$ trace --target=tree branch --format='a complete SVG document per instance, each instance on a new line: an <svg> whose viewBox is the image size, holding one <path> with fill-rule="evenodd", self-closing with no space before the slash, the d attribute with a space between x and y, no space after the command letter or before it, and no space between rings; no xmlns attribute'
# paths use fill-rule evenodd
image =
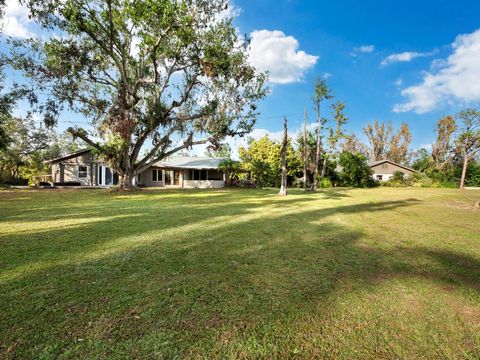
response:
<svg viewBox="0 0 480 360"><path fill-rule="evenodd" d="M191 141L185 141L182 145L163 153L159 156L153 159L144 165L137 168L135 172L139 173L145 170L149 167L156 162L168 157L184 149L186 149L195 145L205 144L210 140L208 139L201 139L203 140Z"/></svg>
<svg viewBox="0 0 480 360"><path fill-rule="evenodd" d="M101 152L103 151L102 147L97 143L88 138L88 137L85 130L81 129L75 128L70 127L66 130L71 133L73 137L76 137L81 139L84 141L89 145L98 150Z"/></svg>

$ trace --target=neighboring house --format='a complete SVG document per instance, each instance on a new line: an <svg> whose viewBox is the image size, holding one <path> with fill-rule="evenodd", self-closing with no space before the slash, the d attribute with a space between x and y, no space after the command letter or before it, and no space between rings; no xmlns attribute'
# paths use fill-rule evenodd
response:
<svg viewBox="0 0 480 360"><path fill-rule="evenodd" d="M138 174L134 181L138 186L153 187L205 188L220 188L225 186L225 173L219 169L219 164L226 158L200 157L173 157L155 163ZM118 176L110 167L95 157L90 150L84 150L48 161L52 166L52 176L54 185L110 186L116 185L118 181Z"/></svg>
<svg viewBox="0 0 480 360"><path fill-rule="evenodd" d="M405 177L410 177L413 173L417 173L418 171L402 165L393 162L389 160L381 160L379 161L375 161L369 163L370 168L374 171L373 176L374 179L380 181L387 181L392 177L394 173L398 171L403 173Z"/></svg>

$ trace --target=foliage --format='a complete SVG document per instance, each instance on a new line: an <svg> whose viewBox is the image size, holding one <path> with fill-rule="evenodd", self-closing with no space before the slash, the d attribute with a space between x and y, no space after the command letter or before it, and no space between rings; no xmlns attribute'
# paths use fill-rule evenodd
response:
<svg viewBox="0 0 480 360"><path fill-rule="evenodd" d="M427 171L432 165L432 157L429 153L427 149L423 148L422 148L416 152L413 159L412 168L418 171L423 172Z"/></svg>
<svg viewBox="0 0 480 360"><path fill-rule="evenodd" d="M332 182L328 177L324 177L318 180L318 187L321 188L332 188L333 186Z"/></svg>
<svg viewBox="0 0 480 360"><path fill-rule="evenodd" d="M306 168L307 172L307 184L312 184L316 165L316 134L312 131L307 131L306 136L306 145L305 142L304 137L302 132L298 133L296 138L297 150L298 158L303 167L304 157L304 150L306 147L306 154L307 164Z"/></svg>
<svg viewBox="0 0 480 360"><path fill-rule="evenodd" d="M463 159L463 164L460 184L460 188L464 187L469 162L480 152L480 111L472 108L468 108L457 114L457 118L462 121L459 134L455 142L456 144L456 151Z"/></svg>
<svg viewBox="0 0 480 360"><path fill-rule="evenodd" d="M368 159L364 156L360 154L355 154L347 152L343 152L340 156L339 164L342 168L340 176L340 179L343 186L356 187L371 187L376 184L372 178L373 171L368 164Z"/></svg>
<svg viewBox="0 0 480 360"><path fill-rule="evenodd" d="M223 170L225 172L226 176L227 184L225 185L229 186L232 185L232 181L239 179L239 175L241 172L241 163L238 161L233 160L229 158L228 159L222 160L219 164L219 169Z"/></svg>
<svg viewBox="0 0 480 360"><path fill-rule="evenodd" d="M442 169L446 167L451 164L452 157L451 156L452 147L451 142L452 136L457 129L457 125L454 118L451 116L445 116L438 121L437 126L437 136L435 144L432 145L432 150L431 157L436 169Z"/></svg>
<svg viewBox="0 0 480 360"><path fill-rule="evenodd" d="M48 130L43 127L36 125L35 121L30 118L25 119L13 118L9 118L5 128L12 139L7 148L0 150L0 182L18 183L20 178L30 182L34 179L32 177L38 173L44 173L46 169L43 161L51 152L51 147L54 137L54 132Z"/></svg>
<svg viewBox="0 0 480 360"><path fill-rule="evenodd" d="M363 144L357 137L355 134L349 134L351 135L346 135L341 143L340 150L340 152L348 152L357 154L361 154L368 158L369 154L369 150L367 145Z"/></svg>
<svg viewBox="0 0 480 360"><path fill-rule="evenodd" d="M239 147L239 156L244 170L250 173L252 178L256 183L258 187L268 187L270 186L279 187L281 178L281 154L282 144L276 141L271 140L267 135L258 140L250 139L249 143L247 148ZM291 140L288 140L286 155L287 167L287 176L291 183L295 176L299 175L302 171L302 165L292 145Z"/></svg>
<svg viewBox="0 0 480 360"><path fill-rule="evenodd" d="M412 139L408 124L403 122L398 132L395 132L391 123L379 123L376 119L374 124L369 124L364 128L364 132L368 139L371 147L371 151L370 156L371 160L375 161L387 159L397 163L404 164L408 162L409 158L409 146Z"/></svg>
<svg viewBox="0 0 480 360"><path fill-rule="evenodd" d="M409 146L411 142L412 138L407 122L402 124L398 132L392 134L389 140L388 146L386 154L386 159L390 160L396 163L407 163L409 159Z"/></svg>
<svg viewBox="0 0 480 360"><path fill-rule="evenodd" d="M250 131L257 116L256 103L266 95L265 82L267 77L247 63L248 41L240 38L230 19L224 17L228 4L227 0L160 1L140 0L113 1L91 0L43 1L25 0L33 17L51 37L47 38L12 41L12 65L26 74L36 90L28 94L35 111L42 113L47 124L55 124L60 113L66 108L80 113L91 120L101 141L97 142L83 128L69 128L71 133L88 143L118 172L121 186L129 187L134 176L152 163L194 145L209 143L215 148L226 135L242 135ZM138 157L144 144L151 141L153 146L143 159ZM48 93L48 99L44 102L35 95L40 92ZM173 139L183 139L180 144L174 145ZM199 133L206 137L197 139Z"/></svg>
<svg viewBox="0 0 480 360"><path fill-rule="evenodd" d="M340 102L336 102L331 106L334 111L334 127L329 128L329 145L331 154L336 154L338 150L337 145L340 140L346 136L342 127L347 123L348 117L344 113L345 107L346 107L345 103Z"/></svg>
<svg viewBox="0 0 480 360"><path fill-rule="evenodd" d="M10 118L7 122L6 128L12 139L7 148L0 150L0 183L21 184L34 183L34 177L38 175L50 174L50 166L44 162L46 160L62 156L80 150L79 144L72 138L71 134L65 133L58 135L53 131L46 128L30 118L23 119L19 118Z"/></svg>
<svg viewBox="0 0 480 360"><path fill-rule="evenodd" d="M218 148L217 149L210 147L206 149L205 154L206 156L211 157L221 157L230 158L232 154L232 150L230 145L227 143L223 144L220 144Z"/></svg>
<svg viewBox="0 0 480 360"><path fill-rule="evenodd" d="M328 100L333 98L332 92L325 79L317 78L315 82L314 91L312 98L314 109L317 119L317 129L315 165L313 177L313 183L312 189L315 191L318 185L318 176L319 165L321 160L321 156L324 151L322 141L322 131L328 119L321 117L321 105L323 101ZM324 155L324 162L326 165L326 159ZM322 169L322 177L325 175Z"/></svg>
<svg viewBox="0 0 480 360"><path fill-rule="evenodd" d="M403 172L399 171L395 171L391 179L394 181L403 182L405 181L405 176Z"/></svg>
<svg viewBox="0 0 480 360"><path fill-rule="evenodd" d="M374 124L369 124L364 128L364 132L368 139L370 144L371 150L371 156L370 156L373 161L382 160L384 159L387 151L387 146L391 135L393 131L392 123L384 124L386 123L379 123L376 119Z"/></svg>

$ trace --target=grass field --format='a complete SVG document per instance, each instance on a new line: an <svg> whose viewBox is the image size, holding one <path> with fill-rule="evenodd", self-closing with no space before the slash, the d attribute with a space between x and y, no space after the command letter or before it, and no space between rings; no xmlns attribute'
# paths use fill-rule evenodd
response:
<svg viewBox="0 0 480 360"><path fill-rule="evenodd" d="M329 190L310 195L292 191L287 198L276 198L274 190L146 191L128 194L98 190L48 191L0 191L0 358L295 358L473 358L480 358L480 210L473 206L480 198L480 191L378 188L361 190Z"/></svg>

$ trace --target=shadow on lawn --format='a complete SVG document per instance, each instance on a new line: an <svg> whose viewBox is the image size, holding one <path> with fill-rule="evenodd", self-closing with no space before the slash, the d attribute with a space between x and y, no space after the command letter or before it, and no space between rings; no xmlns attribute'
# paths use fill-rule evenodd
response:
<svg viewBox="0 0 480 360"><path fill-rule="evenodd" d="M242 196L220 192L214 199L192 195L185 199L146 199L137 206L123 207L120 196L118 206L98 205L76 216L104 219L70 228L57 228L29 234L27 242L23 234L9 236L8 243L19 244L22 254L12 254L12 264L6 263L3 279L0 283L0 301L2 308L0 331L4 349L14 343L19 355L35 355L35 346L48 346L51 355L59 355L67 349L75 349L75 338L90 339L83 351L94 344L121 348L130 342L154 336L165 342L165 356L188 355L196 342L211 348L218 346L217 341L242 341L255 334L257 341L270 336L276 337L280 344L287 339L276 333L276 323L290 323L313 312L327 311L331 299L341 287L348 285L352 290L372 287L385 278L404 276L424 278L443 284L467 286L478 292L480 262L473 257L433 249L417 247L413 250L399 246L391 250L357 246L365 234L348 226L325 219L337 214L379 213L388 210L414 206L420 202L414 199L345 205L325 208L299 207L312 201L312 197L285 199L260 197L257 192ZM75 212L59 215L54 211L43 220L55 220L57 216L76 217ZM421 266L426 260L435 262L439 266L428 268ZM227 340L217 337L227 333ZM134 356L134 350L127 350L127 354Z"/></svg>

